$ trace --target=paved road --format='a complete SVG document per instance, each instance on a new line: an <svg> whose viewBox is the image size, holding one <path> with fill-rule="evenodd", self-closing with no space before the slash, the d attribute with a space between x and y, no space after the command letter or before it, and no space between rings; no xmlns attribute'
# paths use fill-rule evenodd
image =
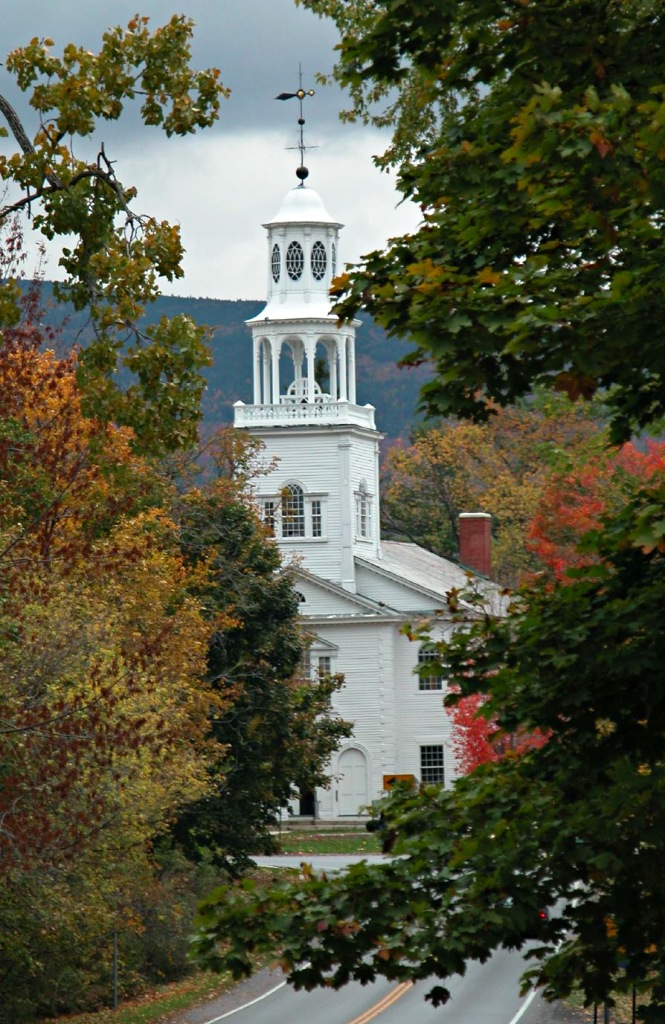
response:
<svg viewBox="0 0 665 1024"><path fill-rule="evenodd" d="M372 986L349 985L338 991L316 990L310 993L296 992L286 984L280 972L265 970L214 1000L169 1018L165 1024L219 1024L222 1020L231 1024L364 1024L375 1020L379 1024L485 1024L581 1024L585 1015L547 1004L537 995L521 998L519 994L519 978L524 969L524 960L519 953L500 951L485 965L472 964L464 977L456 977L447 981L453 997L445 1007L434 1008L423 999L427 988L423 982L416 986L400 985L380 979ZM306 857L299 856L254 857L258 866L298 866L304 859L317 870L338 871L357 861L381 862L386 859L382 855Z"/></svg>
<svg viewBox="0 0 665 1024"><path fill-rule="evenodd" d="M505 990L515 978L515 972L507 970L501 954L494 961L482 967L475 965L465 979L451 979L452 999L445 1007L434 1008L424 1000L425 985L400 986L382 979L372 986L349 985L339 991L317 990L311 993L295 992L285 983L281 973L265 970L216 999L169 1018L165 1024L244 1024L368 1024L371 1020L379 1024L481 1024L581 1024L589 1018L558 1005L545 1004L538 996L520 1001L516 995L516 985L507 997Z"/></svg>

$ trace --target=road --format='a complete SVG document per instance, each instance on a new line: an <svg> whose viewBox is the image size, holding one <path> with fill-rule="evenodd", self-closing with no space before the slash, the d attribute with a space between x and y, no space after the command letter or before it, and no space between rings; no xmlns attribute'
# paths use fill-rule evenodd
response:
<svg viewBox="0 0 665 1024"><path fill-rule="evenodd" d="M368 987L352 983L337 991L296 992L275 973L254 980L254 987L244 986L212 1003L171 1020L170 1024L307 1024L400 1024L412 1024L570 1024L581 1021L580 1017L543 1003L538 995L519 997L519 978L525 966L520 954L500 951L485 965L471 964L465 976L448 979L452 999L444 1006L435 1008L424 999L428 984L398 984L381 979Z"/></svg>
<svg viewBox="0 0 665 1024"><path fill-rule="evenodd" d="M168 1024L251 1024L369 1024L372 1020L379 1024L473 1024L572 1024L584 1019L560 1007L547 1005L535 993L522 998L519 994L519 980L526 967L522 953L500 950L484 965L470 963L465 975L448 979L446 985L451 992L451 1000L444 1006L435 1008L424 999L430 983L398 984L381 979L368 986L352 983L337 991L317 990L309 992L295 992L277 972L265 972L211 1003L171 1018ZM337 857L308 859L317 870L342 870L353 858ZM265 858L265 862L275 866L277 861L296 867L302 858Z"/></svg>

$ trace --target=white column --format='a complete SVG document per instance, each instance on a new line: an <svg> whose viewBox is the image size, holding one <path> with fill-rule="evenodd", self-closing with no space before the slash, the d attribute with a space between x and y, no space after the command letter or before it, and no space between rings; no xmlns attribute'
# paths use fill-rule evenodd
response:
<svg viewBox="0 0 665 1024"><path fill-rule="evenodd" d="M315 396L315 347L316 343L314 339L308 338L306 345L307 367L307 399L308 403L314 402Z"/></svg>
<svg viewBox="0 0 665 1024"><path fill-rule="evenodd" d="M279 365L279 360L281 345L281 340L274 338L271 341L272 373L272 387L271 404L275 405L279 404L280 396Z"/></svg>
<svg viewBox="0 0 665 1024"><path fill-rule="evenodd" d="M326 349L328 357L329 381L329 389L332 400L336 401L338 397L337 348L333 347L331 353L331 346L327 345Z"/></svg>
<svg viewBox="0 0 665 1024"><path fill-rule="evenodd" d="M270 404L270 350L271 344L268 339L264 339L261 349L261 404L267 405Z"/></svg>
<svg viewBox="0 0 665 1024"><path fill-rule="evenodd" d="M260 342L255 335L253 338L253 405L261 404L261 372L260 349Z"/></svg>
<svg viewBox="0 0 665 1024"><path fill-rule="evenodd" d="M347 385L347 368L346 345L346 338L342 336L337 340L338 350L338 357L340 376L339 400L347 400L348 396Z"/></svg>
<svg viewBox="0 0 665 1024"><path fill-rule="evenodd" d="M352 404L356 404L356 381L355 358L355 340L352 335L347 339L348 361L348 372L349 400Z"/></svg>

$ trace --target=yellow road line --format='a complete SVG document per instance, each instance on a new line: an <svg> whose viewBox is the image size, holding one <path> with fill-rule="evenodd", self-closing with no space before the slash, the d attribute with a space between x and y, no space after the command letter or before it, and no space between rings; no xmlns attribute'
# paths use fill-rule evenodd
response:
<svg viewBox="0 0 665 1024"><path fill-rule="evenodd" d="M367 1024L382 1012L402 997L415 984L411 981L400 983L371 1008L352 1020L349 1024Z"/></svg>

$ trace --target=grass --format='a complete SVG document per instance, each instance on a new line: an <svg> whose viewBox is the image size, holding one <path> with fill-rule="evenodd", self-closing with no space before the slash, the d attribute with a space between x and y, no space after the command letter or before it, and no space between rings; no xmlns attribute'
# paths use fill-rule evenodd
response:
<svg viewBox="0 0 665 1024"><path fill-rule="evenodd" d="M368 833L364 828L346 832L339 829L312 829L285 830L277 837L281 853L299 855L332 854L368 854L381 852L380 841L375 834Z"/></svg>
<svg viewBox="0 0 665 1024"><path fill-rule="evenodd" d="M237 983L228 975L220 975L209 972L198 972L187 979L159 987L140 997L122 1002L116 1010L110 1008L97 1011L57 1018L58 1024L157 1024L168 1019L171 1015L206 1001L232 988Z"/></svg>

